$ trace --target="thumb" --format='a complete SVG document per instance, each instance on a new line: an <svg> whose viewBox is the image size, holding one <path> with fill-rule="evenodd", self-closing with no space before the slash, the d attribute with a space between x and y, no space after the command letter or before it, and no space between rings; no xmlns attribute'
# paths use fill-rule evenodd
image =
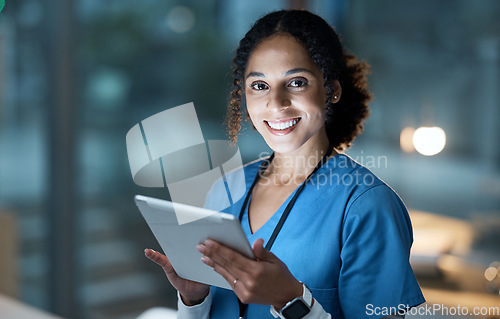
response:
<svg viewBox="0 0 500 319"><path fill-rule="evenodd" d="M266 249L264 247L264 240L262 239L258 239L254 242L253 246L253 250L255 255L258 260L265 261L273 262L277 260L277 257L272 253Z"/></svg>
<svg viewBox="0 0 500 319"><path fill-rule="evenodd" d="M157 264L162 267L167 275L173 272L174 272L174 270L171 264L166 256L154 250L150 249L145 249L145 256Z"/></svg>

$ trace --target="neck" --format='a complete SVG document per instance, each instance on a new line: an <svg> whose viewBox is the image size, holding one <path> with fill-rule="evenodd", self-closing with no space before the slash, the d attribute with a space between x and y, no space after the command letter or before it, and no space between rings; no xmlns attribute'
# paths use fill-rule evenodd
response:
<svg viewBox="0 0 500 319"><path fill-rule="evenodd" d="M329 147L328 141L316 144L309 148L307 144L298 149L288 153L279 153L275 152L274 158L268 170L268 174L274 177L275 182L278 184L288 184L292 183L297 185L303 182L314 169L325 154L326 154ZM331 154L335 156L335 151Z"/></svg>

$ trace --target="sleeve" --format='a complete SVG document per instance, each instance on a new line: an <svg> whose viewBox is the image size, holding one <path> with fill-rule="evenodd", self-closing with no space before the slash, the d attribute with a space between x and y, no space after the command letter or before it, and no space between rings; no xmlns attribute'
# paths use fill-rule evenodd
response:
<svg viewBox="0 0 500 319"><path fill-rule="evenodd" d="M178 294L178 306L177 319L209 319L210 308L212 301L212 296L210 292L205 299L201 304L193 306L187 306L183 303L179 293Z"/></svg>
<svg viewBox="0 0 500 319"><path fill-rule="evenodd" d="M342 264L339 277L338 289L342 312L346 318L379 318L402 312L425 301L414 275L409 262L410 249L413 242L411 222L407 211L404 205L397 195L387 185L383 184L366 190L353 200L347 208L343 223L341 260Z"/></svg>

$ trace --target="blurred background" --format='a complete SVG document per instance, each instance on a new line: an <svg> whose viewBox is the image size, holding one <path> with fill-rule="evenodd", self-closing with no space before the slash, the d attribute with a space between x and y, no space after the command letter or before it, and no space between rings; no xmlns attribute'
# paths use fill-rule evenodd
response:
<svg viewBox="0 0 500 319"><path fill-rule="evenodd" d="M417 1L385 0L309 0L296 1L168 0L8 0L0 16L0 296L68 318L134 318L150 306L176 307L176 296L161 270L143 256L143 248L160 249L132 200L136 193L168 199L168 190L141 188L132 182L124 137L131 127L147 117L174 106L194 102L206 140L225 138L224 111L230 87L231 58L237 43L256 19L274 9L303 7L313 11L335 26L350 50L371 64L370 86L375 97L364 133L346 153L372 170L397 191L410 210L414 226L413 266L430 304L494 307L500 304L500 4L497 0L429 0ZM270 152L252 128L247 126L239 143L244 163Z"/></svg>

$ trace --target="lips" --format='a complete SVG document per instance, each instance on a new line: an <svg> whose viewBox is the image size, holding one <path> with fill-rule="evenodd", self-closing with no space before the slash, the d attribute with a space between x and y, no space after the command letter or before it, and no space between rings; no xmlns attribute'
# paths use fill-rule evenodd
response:
<svg viewBox="0 0 500 319"><path fill-rule="evenodd" d="M294 130L296 126L299 122L301 118L297 117L298 118L292 118L280 120L264 121L265 122L268 129L272 134L281 136L284 135L288 134Z"/></svg>

